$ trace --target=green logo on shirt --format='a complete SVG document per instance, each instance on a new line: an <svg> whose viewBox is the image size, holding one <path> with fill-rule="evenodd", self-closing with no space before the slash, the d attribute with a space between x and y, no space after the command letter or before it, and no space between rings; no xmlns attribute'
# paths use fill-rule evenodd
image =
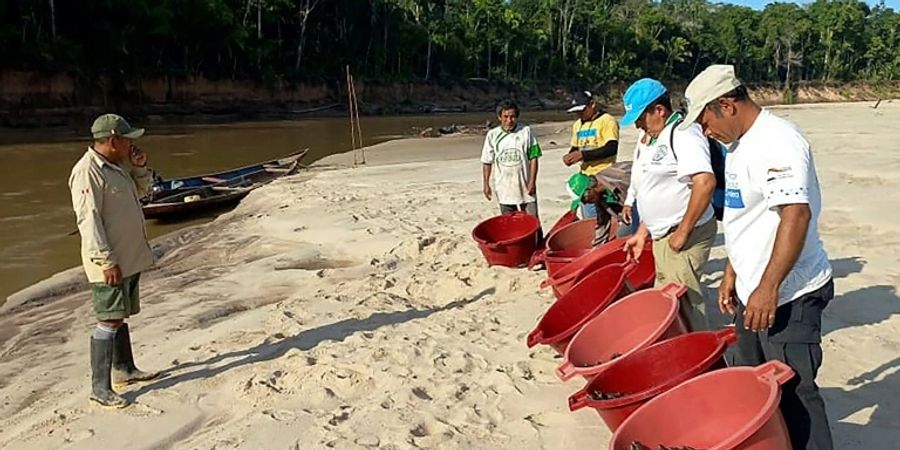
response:
<svg viewBox="0 0 900 450"><path fill-rule="evenodd" d="M523 161L521 151L517 149L512 148L508 149L501 150L501 153L496 158L498 163L505 166L514 166L521 165Z"/></svg>

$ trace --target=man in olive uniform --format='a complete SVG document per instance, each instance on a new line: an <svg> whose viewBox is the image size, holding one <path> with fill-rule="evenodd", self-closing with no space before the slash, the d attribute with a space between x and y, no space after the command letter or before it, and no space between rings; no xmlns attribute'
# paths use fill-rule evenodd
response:
<svg viewBox="0 0 900 450"><path fill-rule="evenodd" d="M92 393L89 399L103 406L121 408L129 403L113 391L112 384L123 385L155 378L159 374L140 371L135 367L128 325L125 320L140 311L138 284L141 272L151 267L154 262L146 233L140 200L147 192L153 178L145 154L134 146L134 141L144 134L144 129L133 128L123 117L113 114L104 114L96 119L91 128L93 143L73 168L69 180L72 202L81 238L81 251L83 266L92 289L93 305L98 322L91 339Z"/></svg>

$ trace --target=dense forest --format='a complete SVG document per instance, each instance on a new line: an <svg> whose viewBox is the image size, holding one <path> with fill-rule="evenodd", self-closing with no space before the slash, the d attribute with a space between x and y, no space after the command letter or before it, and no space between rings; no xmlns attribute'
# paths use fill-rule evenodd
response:
<svg viewBox="0 0 900 450"><path fill-rule="evenodd" d="M126 81L156 77L190 77L291 82L338 80L347 64L359 78L383 81L487 79L503 81L589 80L593 82L629 81L643 75L667 80L685 80L710 63L733 63L746 81L784 83L800 81L900 81L900 14L882 4L872 7L855 0L819 0L802 6L792 3L773 3L761 11L728 4L715 4L699 0L394 0L0 0L0 69L72 74L81 81L103 77Z"/></svg>

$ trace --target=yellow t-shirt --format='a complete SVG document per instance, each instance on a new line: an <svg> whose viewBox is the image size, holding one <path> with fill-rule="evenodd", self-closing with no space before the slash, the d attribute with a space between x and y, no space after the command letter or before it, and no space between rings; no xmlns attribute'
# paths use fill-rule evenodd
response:
<svg viewBox="0 0 900 450"><path fill-rule="evenodd" d="M601 147L611 140L619 140L619 127L618 123L612 115L604 113L592 121L583 122L578 118L573 124L573 128L571 146L577 147L581 150L590 149L595 149ZM601 160L588 162L582 162L581 171L587 175L592 176L609 167L616 161L616 157L612 156Z"/></svg>

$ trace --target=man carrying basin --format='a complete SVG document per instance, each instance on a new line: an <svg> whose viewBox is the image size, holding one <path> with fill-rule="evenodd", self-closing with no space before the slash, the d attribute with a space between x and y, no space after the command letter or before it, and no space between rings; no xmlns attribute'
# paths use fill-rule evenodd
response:
<svg viewBox="0 0 900 450"><path fill-rule="evenodd" d="M652 238L657 287L672 282L681 283L688 288L687 295L681 299L681 309L692 330L708 330L703 290L700 279L716 234L717 226L711 202L716 183L710 160L710 143L698 125L694 124L682 129L677 128L684 118L682 113L673 110L669 93L658 80L644 78L631 85L625 92L624 99L626 113L620 123L624 126L635 125L640 131L635 150L631 181L625 205L633 205L636 200L641 206L640 224L636 232L625 244L625 250L634 260L640 257L647 239Z"/></svg>
<svg viewBox="0 0 900 450"><path fill-rule="evenodd" d="M688 111L682 128L698 122L706 135L730 144L725 166L726 191L723 222L728 259L719 291L719 306L722 311L734 314L738 336L735 358L736 365L755 366L769 360L780 360L792 368L797 375L783 386L781 405L794 450L831 450L833 445L824 403L815 381L822 360L821 337L821 314L834 294L831 266L816 228L821 208L821 194L809 143L795 125L763 109L750 99L747 90L737 78L732 65L712 65L690 82L685 94Z"/></svg>

